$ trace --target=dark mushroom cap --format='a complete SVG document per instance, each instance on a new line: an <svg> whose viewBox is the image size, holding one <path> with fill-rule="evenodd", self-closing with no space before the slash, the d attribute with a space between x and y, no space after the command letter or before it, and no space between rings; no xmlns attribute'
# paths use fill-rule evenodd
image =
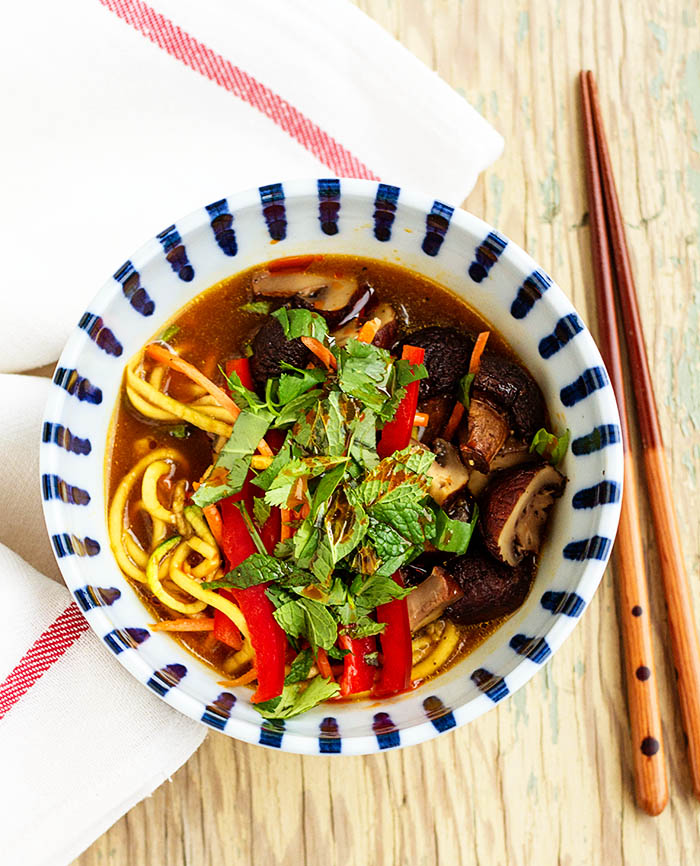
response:
<svg viewBox="0 0 700 866"><path fill-rule="evenodd" d="M466 428L463 424L458 431L458 441L463 462L471 470L488 473L492 461L504 444L509 434L509 421L505 412L491 404L489 400L475 392L470 403Z"/></svg>
<svg viewBox="0 0 700 866"><path fill-rule="evenodd" d="M528 553L536 554L540 548L550 510L555 500L562 494L566 480L560 472L548 463L538 463L518 467L500 472L489 485L481 499L480 526L481 534L488 551L496 558L510 565L515 565Z"/></svg>
<svg viewBox="0 0 700 866"><path fill-rule="evenodd" d="M463 597L447 607L444 614L457 623L467 625L484 622L510 614L521 606L528 594L534 572L534 563L532 559L524 560L514 568L495 561L491 556L473 543L468 553L445 564L445 568L463 591Z"/></svg>
<svg viewBox="0 0 700 866"><path fill-rule="evenodd" d="M284 361L294 366L304 368L312 355L299 339L287 340L282 326L276 318L268 317L254 338L252 343L253 355L250 360L251 373L257 384L262 386L268 378L280 376L282 371L279 362Z"/></svg>
<svg viewBox="0 0 700 866"><path fill-rule="evenodd" d="M434 326L421 329L410 334L401 340L393 351L400 357L404 344L425 349L425 364L429 377L420 382L420 395L422 399L453 392L460 378L466 373L474 344L474 337L453 328Z"/></svg>
<svg viewBox="0 0 700 866"><path fill-rule="evenodd" d="M482 392L495 405L509 410L515 432L529 440L538 429L544 425L544 399L539 387L530 374L520 365L504 356L494 353L484 353L473 386L474 392Z"/></svg>

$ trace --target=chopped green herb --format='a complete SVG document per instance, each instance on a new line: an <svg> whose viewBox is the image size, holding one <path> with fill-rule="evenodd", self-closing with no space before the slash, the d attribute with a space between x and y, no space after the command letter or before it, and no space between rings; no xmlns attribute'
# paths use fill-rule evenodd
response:
<svg viewBox="0 0 700 866"><path fill-rule="evenodd" d="M304 309L288 309L283 307L273 312L272 316L280 322L287 340L295 339L303 336L312 337L322 342L328 333L328 329L325 321L321 315L315 312Z"/></svg>
<svg viewBox="0 0 700 866"><path fill-rule="evenodd" d="M301 683L285 685L281 696L266 702L254 704L255 709L263 716L270 719L286 719L305 712L320 703L336 696L340 689L339 685L318 675L305 686Z"/></svg>
<svg viewBox="0 0 700 866"><path fill-rule="evenodd" d="M474 512L470 521L466 522L450 518L441 508L437 513L435 530L434 546L440 550L462 555L468 549L479 515L478 505L475 505Z"/></svg>
<svg viewBox="0 0 700 866"><path fill-rule="evenodd" d="M240 307L241 311L262 315L266 315L270 313L274 302L268 301L257 301L255 302L248 302Z"/></svg>
<svg viewBox="0 0 700 866"><path fill-rule="evenodd" d="M283 587L303 587L314 581L310 573L304 571L288 561L279 559L266 553L255 553L247 557L242 563L218 580L207 583L207 588L245 588L266 582L276 583Z"/></svg>
<svg viewBox="0 0 700 866"><path fill-rule="evenodd" d="M253 497L253 516L256 524L261 529L267 521L271 512L271 507L265 502L263 497Z"/></svg>
<svg viewBox="0 0 700 866"><path fill-rule="evenodd" d="M184 439L189 438L190 434L190 429L189 425L185 424L181 424L173 427L168 430L168 435L174 438L179 439Z"/></svg>
<svg viewBox="0 0 700 866"><path fill-rule="evenodd" d="M312 651L309 649L304 649L297 655L291 665L290 670L285 679L284 684L288 685L299 682L305 681L308 677L314 660Z"/></svg>
<svg viewBox="0 0 700 866"><path fill-rule="evenodd" d="M463 404L466 409L469 409L471 398L471 388L475 377L475 373L467 373L459 380L458 387L458 399Z"/></svg>
<svg viewBox="0 0 700 866"><path fill-rule="evenodd" d="M569 445L570 437L570 430L567 428L563 434L558 437L545 429L547 428L540 428L534 435L529 449L531 453L536 452L541 456L546 457L555 467L563 458Z"/></svg>
<svg viewBox="0 0 700 866"><path fill-rule="evenodd" d="M178 325L172 324L163 330L159 336L158 336L157 340L165 343L169 343L179 332L181 330Z"/></svg>

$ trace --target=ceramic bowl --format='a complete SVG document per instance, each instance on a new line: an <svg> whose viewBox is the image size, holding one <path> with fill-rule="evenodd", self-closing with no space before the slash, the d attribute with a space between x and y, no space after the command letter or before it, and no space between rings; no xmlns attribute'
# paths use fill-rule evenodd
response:
<svg viewBox="0 0 700 866"><path fill-rule="evenodd" d="M45 519L62 574L91 627L133 676L174 708L234 738L296 753L363 754L421 742L472 720L520 688L557 651L576 624L599 584L611 549L618 522L623 471L618 412L609 380L594 341L568 299L541 267L502 234L465 211L398 187L366 181L328 179L277 183L223 198L165 228L116 270L90 304L61 354L46 410L41 455ZM507 340L541 385L555 427L571 429L571 446L562 467L570 482L556 509L533 588L524 605L468 657L440 677L407 694L386 701L323 705L287 722L264 721L250 705L248 688L222 690L218 675L166 634L149 631L152 617L125 580L111 552L107 534L104 462L109 428L126 362L191 298L227 276L273 258L312 252L356 254L406 266L452 289L479 311Z"/></svg>

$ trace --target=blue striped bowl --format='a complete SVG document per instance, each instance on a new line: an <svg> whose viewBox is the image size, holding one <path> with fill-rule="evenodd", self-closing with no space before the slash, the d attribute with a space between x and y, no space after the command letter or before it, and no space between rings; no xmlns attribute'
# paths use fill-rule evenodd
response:
<svg viewBox="0 0 700 866"><path fill-rule="evenodd" d="M297 753L362 754L418 743L471 721L523 685L563 643L592 597L604 571L618 523L623 467L618 412L609 381L593 339L564 294L527 254L479 219L451 206L395 187L366 181L327 179L273 184L216 201L168 227L121 265L93 300L69 340L59 362L46 412L40 453L46 524L64 577L94 631L134 676L176 709L220 731L246 741ZM508 341L542 385L555 426L572 430L572 445L563 465L570 482L556 512L533 589L524 605L482 645L447 673L411 693L384 702L326 705L285 723L264 722L251 706L247 688L222 692L217 675L168 636L148 630L152 618L123 577L111 553L107 533L103 463L109 427L126 362L191 298L228 275L272 258L311 252L356 254L401 264L451 288L477 309Z"/></svg>

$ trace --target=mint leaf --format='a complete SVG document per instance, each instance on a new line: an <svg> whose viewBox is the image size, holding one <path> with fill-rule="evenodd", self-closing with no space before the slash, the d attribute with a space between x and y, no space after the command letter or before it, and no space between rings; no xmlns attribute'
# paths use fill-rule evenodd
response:
<svg viewBox="0 0 700 866"><path fill-rule="evenodd" d="M306 685L299 683L285 685L281 696L270 701L252 705L263 717L271 719L287 719L307 711L322 702L336 696L340 689L339 685L318 675Z"/></svg>
<svg viewBox="0 0 700 866"><path fill-rule="evenodd" d="M362 573L376 574L382 576L390 576L403 565L413 559L419 553L422 548L418 548L408 539L403 536L392 526L370 517L370 522L367 534L367 541L371 542L376 553L376 559L373 563L368 557L369 568L363 568L361 563L357 562L358 568Z"/></svg>
<svg viewBox="0 0 700 866"><path fill-rule="evenodd" d="M377 417L371 409L365 408L351 423L351 440L349 448L349 455L367 470L375 468L379 462L376 448L377 444L377 435L376 431Z"/></svg>
<svg viewBox="0 0 700 866"><path fill-rule="evenodd" d="M347 462L347 458L335 458L320 456L313 456L304 458L299 458L289 461L278 473L268 486L265 496L265 501L272 505L285 506L292 492L292 489L300 478L313 478L342 463Z"/></svg>
<svg viewBox="0 0 700 866"><path fill-rule="evenodd" d="M299 370L281 361L282 368L286 370L294 370L293 374L286 372L279 377L277 389L277 403L282 407L306 392L324 382L326 378L326 370L315 368L307 370Z"/></svg>
<svg viewBox="0 0 700 866"><path fill-rule="evenodd" d="M295 683L305 681L308 677L314 660L312 651L309 649L304 649L296 656L291 665L290 670L284 681L285 685L289 685Z"/></svg>
<svg viewBox="0 0 700 866"><path fill-rule="evenodd" d="M367 616L361 616L357 621L346 626L344 630L352 639L358 639L382 633L384 631L386 624L377 622L371 619Z"/></svg>
<svg viewBox="0 0 700 866"><path fill-rule="evenodd" d="M287 340L292 340L304 336L313 337L322 343L328 332L326 322L320 314L304 309L288 309L283 307L270 314L280 322Z"/></svg>
<svg viewBox="0 0 700 866"><path fill-rule="evenodd" d="M356 340L351 340L339 351L338 385L343 392L356 399L379 414L381 413L389 395L388 385L392 373L393 359L388 351L366 343L361 343Z"/></svg>
<svg viewBox="0 0 700 866"><path fill-rule="evenodd" d="M441 508L437 513L435 527L435 537L432 544L439 550L459 554L465 553L469 546L479 515L478 505L475 505L472 517L468 523L450 518Z"/></svg>
<svg viewBox="0 0 700 866"><path fill-rule="evenodd" d="M369 520L366 513L360 504L350 505L342 489L331 501L321 529L321 536L315 560L310 568L321 584L328 584L338 561L348 555L362 540L367 530Z"/></svg>
<svg viewBox="0 0 700 866"><path fill-rule="evenodd" d="M253 497L253 514L255 522L260 529L262 528L269 518L271 511L271 507L265 502L263 497Z"/></svg>
<svg viewBox="0 0 700 866"><path fill-rule="evenodd" d="M304 597L299 597L284 603L277 607L273 614L280 627L289 635L294 638L305 637L309 642L314 650L318 647L327 649L334 645L337 638L337 623L327 608L323 604Z"/></svg>
<svg viewBox="0 0 700 866"><path fill-rule="evenodd" d="M353 580L349 592L353 601L358 620L366 616L378 606L389 602L395 599L403 599L412 591L411 587L401 587L391 577L375 575L364 578L359 575Z"/></svg>
<svg viewBox="0 0 700 866"><path fill-rule="evenodd" d="M239 565L218 580L205 583L208 589L225 588L245 588L267 582L276 583L283 587L303 587L313 582L312 575L286 560L281 560L267 554L255 553L249 556Z"/></svg>

